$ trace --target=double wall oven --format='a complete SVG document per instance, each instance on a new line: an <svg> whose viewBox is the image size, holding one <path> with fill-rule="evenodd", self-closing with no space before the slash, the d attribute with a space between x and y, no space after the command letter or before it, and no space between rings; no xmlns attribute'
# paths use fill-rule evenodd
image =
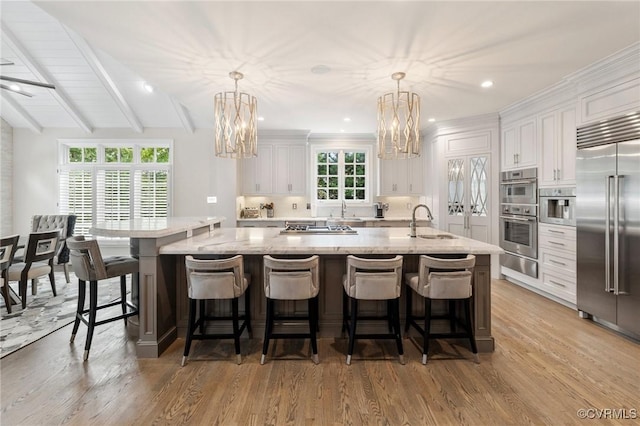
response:
<svg viewBox="0 0 640 426"><path fill-rule="evenodd" d="M537 261L538 253L537 246L538 225L537 168L524 169L502 172L500 186L501 205L500 212L500 246L506 251L501 257L501 265L534 278L538 278L538 266Z"/></svg>

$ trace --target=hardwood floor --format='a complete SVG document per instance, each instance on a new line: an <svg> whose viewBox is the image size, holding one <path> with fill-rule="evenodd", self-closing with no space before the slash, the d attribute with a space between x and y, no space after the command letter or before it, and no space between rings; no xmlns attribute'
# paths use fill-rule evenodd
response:
<svg viewBox="0 0 640 426"><path fill-rule="evenodd" d="M433 354L427 366L420 364L420 338L405 339L405 366L398 364L394 342L359 341L351 367L345 364L346 339L320 339L319 344L320 365L312 364L307 343L279 340L271 349L266 365L259 365L262 336L242 341L243 365L236 365L232 342L195 342L187 366L179 367L184 341L180 339L159 359L136 360L134 344L119 323L97 328L89 361L81 362L86 328L82 327L74 344L69 345L69 326L1 360L1 425L73 424L219 424L223 425L304 424L338 425L399 424L419 425L558 424L602 423L578 418L578 410L585 409L592 418L605 409L611 424L640 424L640 346L590 321L579 319L576 312L504 281L493 280L493 334L496 340L496 352L480 355L481 364L473 363L465 342L458 346L439 341L431 345Z"/></svg>

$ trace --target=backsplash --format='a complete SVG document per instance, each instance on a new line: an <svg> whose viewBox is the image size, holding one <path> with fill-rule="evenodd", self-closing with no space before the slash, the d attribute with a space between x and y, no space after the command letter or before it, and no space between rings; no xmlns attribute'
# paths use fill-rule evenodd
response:
<svg viewBox="0 0 640 426"><path fill-rule="evenodd" d="M340 203L330 206L315 206L311 204L311 208L307 210L307 203L311 202L308 198L299 196L283 197L279 197L267 196L263 197L257 196L239 196L236 201L237 207L237 217L240 217L240 213L244 207L258 207L272 202L274 206L274 219L279 217L286 218L293 217L297 218L328 217L341 217L341 207ZM415 205L425 202L423 197L414 197L405 196L401 197L374 197L374 202L381 202L389 204L389 208L385 213L386 218L400 217L406 218L411 216L412 210ZM348 205L346 210L345 217L375 217L375 210L373 205L359 206L354 206ZM267 210L261 209L259 215L263 218L267 218ZM423 208L418 211L418 217L427 217Z"/></svg>

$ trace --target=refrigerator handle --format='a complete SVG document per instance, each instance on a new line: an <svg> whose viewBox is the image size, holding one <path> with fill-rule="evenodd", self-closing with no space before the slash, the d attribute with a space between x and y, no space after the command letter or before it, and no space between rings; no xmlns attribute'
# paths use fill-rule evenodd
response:
<svg viewBox="0 0 640 426"><path fill-rule="evenodd" d="M614 178L614 233L613 268L614 294L619 296L619 243L620 231L619 227L620 211L620 186L623 176L617 175Z"/></svg>
<svg viewBox="0 0 640 426"><path fill-rule="evenodd" d="M610 185L612 176L606 176L605 179L605 292L611 292L611 273L610 268L611 252L610 229L610 225L611 219L610 215L611 201L611 196Z"/></svg>

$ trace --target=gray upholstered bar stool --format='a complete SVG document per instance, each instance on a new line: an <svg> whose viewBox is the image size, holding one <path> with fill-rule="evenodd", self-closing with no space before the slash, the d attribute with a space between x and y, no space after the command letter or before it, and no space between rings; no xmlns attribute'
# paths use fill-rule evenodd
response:
<svg viewBox="0 0 640 426"><path fill-rule="evenodd" d="M404 364L403 348L399 315L399 300L401 293L402 269L403 257L399 256L389 259L365 259L351 255L347 257L347 272L343 278L344 295L343 302L343 329L349 329L348 353L346 363L350 365L356 338L381 339L392 339L396 341L400 362ZM358 315L358 300L387 300L387 312L385 316L364 316ZM382 320L389 322L390 333L372 334L356 334L356 325L359 320ZM350 300L350 315L347 307Z"/></svg>
<svg viewBox="0 0 640 426"><path fill-rule="evenodd" d="M250 282L250 276L244 273L243 256L237 255L227 259L220 259L208 260L195 259L191 256L186 256L185 260L189 302L189 320L184 352L181 365L184 366L188 357L192 340L229 339L234 339L235 350L237 363L241 364L240 337L245 329L251 334L250 307L250 292L246 291ZM205 300L230 300L232 315L210 315L206 313ZM232 321L232 333L205 333L205 321L228 321ZM244 295L245 315L239 315L239 298ZM199 301L199 316L196 321L197 302ZM243 320L241 326L239 320Z"/></svg>
<svg viewBox="0 0 640 426"><path fill-rule="evenodd" d="M440 338L451 338L468 337L475 362L479 362L471 312L472 283L473 269L475 265L475 256L469 255L460 259L452 259L436 258L421 254L419 265L419 273L406 273L405 278L406 283L410 288L406 296L406 318L405 332L409 330L409 326L414 326L424 337L422 363L427 364L429 344L429 339ZM441 333L435 334L430 332L431 326L431 319L449 319L451 332L449 334ZM412 291L425 298L425 312L424 317L414 315L412 307ZM456 333L456 327L458 320L455 310L455 303L458 299L463 301L465 313L464 333ZM449 301L449 311L446 315L432 316L431 303L433 299ZM417 323L417 319L424 319L424 329Z"/></svg>
<svg viewBox="0 0 640 426"><path fill-rule="evenodd" d="M305 259L276 259L266 254L263 258L264 268L264 289L267 300L267 311L261 364L265 364L270 338L309 338L312 351L312 360L317 365L318 361L316 333L318 325L319 262L319 256L315 255ZM291 316L275 314L275 302L279 300L308 300L308 316ZM309 333L273 333L274 321L279 320L297 320L309 320Z"/></svg>
<svg viewBox="0 0 640 426"><path fill-rule="evenodd" d="M122 319L127 325L127 318L138 314L138 307L127 301L126 275L139 273L139 260L129 256L115 256L103 258L96 239L87 239L83 236L67 238L67 246L69 247L72 269L78 280L79 290L78 301L75 320L70 341L74 342L81 321L88 326L84 355L85 362L88 358L95 327L107 323ZM120 299L98 306L98 281L120 277ZM118 305L122 307L122 315L114 315L98 321L97 316L98 311L107 308ZM89 308L85 310L86 282L89 281Z"/></svg>

